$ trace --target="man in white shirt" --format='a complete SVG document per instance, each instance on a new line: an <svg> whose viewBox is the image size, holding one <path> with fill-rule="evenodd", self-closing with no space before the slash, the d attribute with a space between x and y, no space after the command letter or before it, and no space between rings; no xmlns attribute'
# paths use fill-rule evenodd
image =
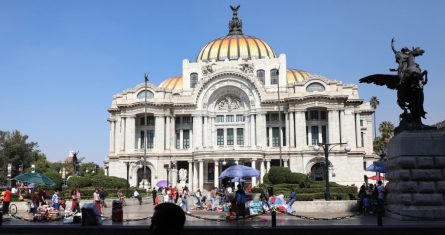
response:
<svg viewBox="0 0 445 235"><path fill-rule="evenodd" d="M137 190L135 190L133 194L133 197L138 199L139 203L140 206L142 203L142 198Z"/></svg>

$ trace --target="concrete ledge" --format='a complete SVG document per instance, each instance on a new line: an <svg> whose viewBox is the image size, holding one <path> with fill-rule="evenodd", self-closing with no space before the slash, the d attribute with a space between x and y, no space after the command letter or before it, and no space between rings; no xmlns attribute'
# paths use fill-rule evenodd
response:
<svg viewBox="0 0 445 235"><path fill-rule="evenodd" d="M341 213L352 212L356 211L357 205L357 201L355 200L339 201L329 201L322 200L318 201L296 201L293 205L293 209L298 213L321 213L329 211L331 213Z"/></svg>

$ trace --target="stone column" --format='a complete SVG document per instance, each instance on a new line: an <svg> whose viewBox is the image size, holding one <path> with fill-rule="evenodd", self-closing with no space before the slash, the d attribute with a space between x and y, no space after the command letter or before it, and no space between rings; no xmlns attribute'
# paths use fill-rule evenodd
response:
<svg viewBox="0 0 445 235"><path fill-rule="evenodd" d="M356 141L355 136L356 134L354 126L355 126L354 113L351 112L353 111L348 109L344 111L344 122L342 119L342 135L343 141L347 142L353 151L354 150L355 150L357 146L356 145Z"/></svg>
<svg viewBox="0 0 445 235"><path fill-rule="evenodd" d="M207 147L209 146L211 141L209 141L208 136L209 136L208 131L209 133L208 122L208 117L206 116L205 115L204 119L203 140L203 145Z"/></svg>
<svg viewBox="0 0 445 235"><path fill-rule="evenodd" d="M202 141L202 117L200 116L193 116L193 148L201 147L203 146Z"/></svg>
<svg viewBox="0 0 445 235"><path fill-rule="evenodd" d="M272 138L273 140L273 127L269 127L268 130L268 134L269 138L268 141L268 145L269 147L273 147ZM266 126L266 130L267 132L267 128Z"/></svg>
<svg viewBox="0 0 445 235"><path fill-rule="evenodd" d="M118 138L119 148L120 152L124 152L125 150L125 117L120 117L119 122L119 131Z"/></svg>
<svg viewBox="0 0 445 235"><path fill-rule="evenodd" d="M213 116L211 117L209 117L209 124L208 129L212 131L209 131L208 133L208 139L210 142L210 146L217 146L216 135L215 117Z"/></svg>
<svg viewBox="0 0 445 235"><path fill-rule="evenodd" d="M109 151L111 153L115 153L115 127L116 123L115 120L109 120L110 126L110 137L109 135L110 140Z"/></svg>
<svg viewBox="0 0 445 235"><path fill-rule="evenodd" d="M286 140L285 142L283 141L287 145L285 146L290 147L290 116L289 112L287 113L285 113L285 133L284 133L286 136Z"/></svg>
<svg viewBox="0 0 445 235"><path fill-rule="evenodd" d="M394 136L390 141L388 145L388 159L386 163L387 168L386 179L390 181L387 186L388 192L386 199L385 215L402 220L445 220L445 203L444 199L445 185L445 177L442 172L445 172L445 134L438 131L405 131Z"/></svg>
<svg viewBox="0 0 445 235"><path fill-rule="evenodd" d="M253 114L251 115L250 116L250 145L252 146L256 146L256 134L255 115Z"/></svg>
<svg viewBox="0 0 445 235"><path fill-rule="evenodd" d="M286 169L288 166L288 159L285 159L284 157L283 161L283 165Z"/></svg>
<svg viewBox="0 0 445 235"><path fill-rule="evenodd" d="M360 113L356 112L358 113L355 113L355 123L356 139L357 147L363 147L361 143L362 143L361 139L361 135L360 118Z"/></svg>
<svg viewBox="0 0 445 235"><path fill-rule="evenodd" d="M301 110L295 112L295 123L296 143L296 148L300 150L304 149L307 145L306 136L306 128L305 111Z"/></svg>
<svg viewBox="0 0 445 235"><path fill-rule="evenodd" d="M289 124L290 122L289 129L289 140L290 144L289 147L294 148L295 146L295 133L294 116L294 112L290 112L289 119Z"/></svg>
<svg viewBox="0 0 445 235"><path fill-rule="evenodd" d="M173 117L172 116L170 120L171 122L171 126L170 130L171 128L170 137L170 149L176 149L176 135L175 118Z"/></svg>
<svg viewBox="0 0 445 235"><path fill-rule="evenodd" d="M171 178L172 186L174 187L176 186L178 182L177 181L178 177L177 173L178 175L177 161L172 161L173 164L175 164L176 168L175 170L171 170Z"/></svg>
<svg viewBox="0 0 445 235"><path fill-rule="evenodd" d="M233 128L233 134L234 142L233 146L237 146L237 128Z"/></svg>
<svg viewBox="0 0 445 235"><path fill-rule="evenodd" d="M193 192L193 161L188 161L188 186Z"/></svg>
<svg viewBox="0 0 445 235"><path fill-rule="evenodd" d="M253 158L251 162L251 167L255 169L256 169L256 159ZM256 177L252 177L251 179L252 185L252 187L255 187L256 185Z"/></svg>
<svg viewBox="0 0 445 235"><path fill-rule="evenodd" d="M199 186L198 177L198 162L196 161L194 161L193 166L193 191L196 191L197 190Z"/></svg>
<svg viewBox="0 0 445 235"><path fill-rule="evenodd" d="M134 152L135 146L135 116L128 116L126 117L125 134L125 151L126 153L130 153Z"/></svg>
<svg viewBox="0 0 445 235"><path fill-rule="evenodd" d="M154 148L156 151L160 151L163 150L164 142L164 134L165 136L164 129L165 129L164 116L158 115L156 116L155 117L155 131L154 144Z"/></svg>
<svg viewBox="0 0 445 235"><path fill-rule="evenodd" d="M180 129L180 149L184 149L183 144L183 129Z"/></svg>
<svg viewBox="0 0 445 235"><path fill-rule="evenodd" d="M219 173L219 163L216 159L214 162L214 187L218 187L219 185L219 181L218 177Z"/></svg>
<svg viewBox="0 0 445 235"><path fill-rule="evenodd" d="M256 129L256 137L257 145L262 146L264 149L264 146L268 146L266 144L266 122L265 113L261 113L263 114L257 114Z"/></svg>
<svg viewBox="0 0 445 235"><path fill-rule="evenodd" d="M339 143L340 141L340 137L339 139L340 133L339 135L340 130L339 125L339 117L338 110L328 110L328 124L329 136L328 143Z"/></svg>
<svg viewBox="0 0 445 235"><path fill-rule="evenodd" d="M266 159L266 174L270 169L270 162L271 160L270 159Z"/></svg>
<svg viewBox="0 0 445 235"><path fill-rule="evenodd" d="M243 137L244 144L242 145L247 146L251 146L250 141L250 134L249 125L250 127L249 122L249 117L245 117L245 123L243 133L244 136Z"/></svg>
<svg viewBox="0 0 445 235"><path fill-rule="evenodd" d="M260 163L260 183L263 183L263 178L265 174L266 170L264 164L264 160L261 160Z"/></svg>
<svg viewBox="0 0 445 235"><path fill-rule="evenodd" d="M166 119L165 137L165 149L170 149L171 132L170 127L171 117L169 116L167 116Z"/></svg>
<svg viewBox="0 0 445 235"><path fill-rule="evenodd" d="M195 144L193 137L193 130L189 130L189 143L190 141L189 146L189 148L193 150L194 150L194 147L193 147Z"/></svg>
<svg viewBox="0 0 445 235"><path fill-rule="evenodd" d="M204 164L203 160L198 160L199 164L199 188L202 192L203 189L204 181Z"/></svg>

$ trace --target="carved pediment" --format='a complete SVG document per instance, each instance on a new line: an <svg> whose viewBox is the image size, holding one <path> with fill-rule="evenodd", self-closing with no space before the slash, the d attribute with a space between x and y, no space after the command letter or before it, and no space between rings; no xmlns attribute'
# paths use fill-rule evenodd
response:
<svg viewBox="0 0 445 235"><path fill-rule="evenodd" d="M241 108L241 102L239 98L231 95L227 95L225 96L219 100L216 106L217 108L217 110L223 110L231 112L233 110L237 110Z"/></svg>

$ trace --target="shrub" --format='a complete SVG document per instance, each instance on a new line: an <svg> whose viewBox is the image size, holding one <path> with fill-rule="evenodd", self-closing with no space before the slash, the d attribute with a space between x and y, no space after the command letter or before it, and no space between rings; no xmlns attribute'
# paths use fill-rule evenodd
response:
<svg viewBox="0 0 445 235"><path fill-rule="evenodd" d="M285 183L288 179L291 173L292 172L288 169L290 168L278 167L271 167L268 173L268 177L269 181L273 184L278 184Z"/></svg>
<svg viewBox="0 0 445 235"><path fill-rule="evenodd" d="M290 173L288 180L286 181L287 183L296 184L300 184L302 182L306 181L308 179L306 175L301 173Z"/></svg>

